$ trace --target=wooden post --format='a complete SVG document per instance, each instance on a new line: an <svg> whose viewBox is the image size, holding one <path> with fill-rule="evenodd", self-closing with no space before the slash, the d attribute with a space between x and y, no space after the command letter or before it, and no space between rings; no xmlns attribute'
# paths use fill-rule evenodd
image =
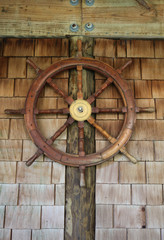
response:
<svg viewBox="0 0 164 240"><path fill-rule="evenodd" d="M95 240L95 167L90 167L86 168L85 173L86 187L80 187L80 173L79 168L67 167L66 170L66 205L65 228L65 240ZM80 39L82 40L82 52L84 57L92 57L93 43L93 39L85 37L72 37L70 40L70 57L74 57L77 56L77 40ZM67 145L67 152L70 153L78 154L78 130L77 121L70 126L68 130ZM84 99L87 99L94 91L94 75L91 71L87 71L83 70L83 89ZM94 128L85 121L85 147L84 145L85 153L88 154L93 153L95 149L94 134ZM77 70L72 70L70 74L69 85L69 94L71 94L74 99L76 99L77 91Z"/></svg>

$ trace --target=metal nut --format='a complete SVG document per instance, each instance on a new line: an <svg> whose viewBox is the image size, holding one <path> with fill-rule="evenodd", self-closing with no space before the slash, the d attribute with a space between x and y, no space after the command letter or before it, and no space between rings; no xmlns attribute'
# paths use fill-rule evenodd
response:
<svg viewBox="0 0 164 240"><path fill-rule="evenodd" d="M70 26L70 30L73 32L77 32L79 30L79 26L75 23L72 23Z"/></svg>
<svg viewBox="0 0 164 240"><path fill-rule="evenodd" d="M92 6L94 4L94 0L86 0L86 5L88 6Z"/></svg>
<svg viewBox="0 0 164 240"><path fill-rule="evenodd" d="M86 23L85 26L85 30L87 31L91 31L95 28L94 27L93 23Z"/></svg>
<svg viewBox="0 0 164 240"><path fill-rule="evenodd" d="M81 112L83 112L83 107L78 107L78 111Z"/></svg>
<svg viewBox="0 0 164 240"><path fill-rule="evenodd" d="M79 4L79 0L70 0L70 4L74 6L78 5Z"/></svg>

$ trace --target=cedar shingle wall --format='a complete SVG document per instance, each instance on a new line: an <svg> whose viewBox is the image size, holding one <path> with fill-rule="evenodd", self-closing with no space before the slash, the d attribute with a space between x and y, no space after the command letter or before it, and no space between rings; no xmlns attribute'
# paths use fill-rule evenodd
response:
<svg viewBox="0 0 164 240"><path fill-rule="evenodd" d="M139 163L133 166L124 155L119 154L114 157L115 163L107 162L97 167L96 178L96 240L117 240L159 240L164 239L163 229L164 225L163 187L164 181L164 84L164 41L140 40L122 40L118 41L105 39L95 39L94 57L108 63L116 69L130 58L134 61L122 74L130 85L133 91L137 106L142 107L156 107L156 113L139 113L137 116L137 121L135 126L133 135L127 146L128 151L138 159ZM101 94L97 100L98 106L105 107L112 107L121 106L122 102L117 91L110 87ZM105 114L107 115L97 117L97 121L106 129L109 129L110 133L116 135L120 127L122 116L121 114L117 115ZM98 150L107 145L106 140L98 133L96 133L96 148ZM103 81L101 76L96 75L96 89L100 86Z"/></svg>
<svg viewBox="0 0 164 240"><path fill-rule="evenodd" d="M33 81L33 79L36 75L33 69L25 63L28 57L33 60L43 70L62 57L67 57L69 52L69 42L65 39L41 39L37 40L29 39L0 39L0 51L0 206L0 240L17 240L21 239L26 240L49 239L58 240L63 239L64 226L65 182L65 167L57 163L53 163L46 157L40 156L34 164L28 168L25 165L25 161L33 155L37 149L28 136L24 123L23 117L18 115L4 115L4 108L15 109L23 108L28 90ZM65 121L64 117L60 115L53 115L46 117L41 115L38 120L38 124L42 132L46 137L50 137ZM52 108L62 108L67 106L62 100L48 85L42 93L38 103L39 109ZM68 72L58 75L56 80L58 85L68 92ZM66 145L66 132L55 142L55 146L65 151Z"/></svg>
<svg viewBox="0 0 164 240"><path fill-rule="evenodd" d="M158 40L154 41L148 40L143 41L139 40L119 40L95 39L94 54L95 58L105 62L116 68L125 63L129 58L133 58L133 64L124 71L123 76L129 83L136 99L137 106L146 107L156 107L156 113L139 113L133 135L127 146L128 151L140 161L137 165L132 165L124 155L119 154L114 157L115 163L107 162L97 167L96 174L96 240L117 240L164 240L164 208L163 204L164 162L164 72L163 68L164 62L164 42ZM65 167L56 163L52 163L48 158L41 156L29 169L23 163L36 152L36 147L30 140L24 125L23 116L13 115L4 115L4 109L9 108L14 109L23 108L27 92L35 76L34 70L26 64L26 58L30 58L43 69L69 54L69 44L67 39L35 39L5 39L0 41L0 152L0 240L16 240L20 239L29 240L44 239L48 240L55 239L59 240L63 239L64 217ZM48 138L55 132L54 125L57 129L66 121L62 115L52 115L48 117L42 115L38 119L38 124L43 134ZM63 101L48 85L42 93L38 103L39 109L67 107ZM122 114L101 114L97 116L97 121L115 137L119 131L123 118ZM110 86L97 98L97 107L115 107L122 106L120 95L114 87ZM68 71L57 76L56 83L68 92ZM96 146L97 150L101 149L109 143L96 131ZM66 132L55 142L55 146L65 151L66 147ZM104 80L102 76L95 74L96 89L99 88Z"/></svg>

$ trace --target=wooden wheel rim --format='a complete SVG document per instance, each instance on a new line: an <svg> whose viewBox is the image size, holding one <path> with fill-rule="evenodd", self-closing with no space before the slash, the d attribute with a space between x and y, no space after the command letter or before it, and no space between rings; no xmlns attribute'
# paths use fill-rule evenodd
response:
<svg viewBox="0 0 164 240"><path fill-rule="evenodd" d="M100 61L88 58L68 58L60 61L52 65L40 74L36 79L32 85L28 93L25 106L26 110L24 117L26 126L30 136L32 140L38 148L42 150L46 156L55 161L65 165L73 166L77 167L82 166L87 166L96 165L103 162L116 154L128 141L131 136L133 127L135 120L135 108L134 99L131 90L126 83L117 72L117 71L108 65ZM36 106L39 95L42 89L46 83L46 80L54 76L62 71L74 68L78 66L78 65L82 65L84 68L95 71L103 75L108 78L109 77L113 78L115 86L117 87L120 93L127 108L127 116L125 117L123 127L117 139L117 141L108 148L100 152L84 156L74 155L69 154L61 151L49 145L45 138L41 134L38 128L35 115L34 110Z"/></svg>

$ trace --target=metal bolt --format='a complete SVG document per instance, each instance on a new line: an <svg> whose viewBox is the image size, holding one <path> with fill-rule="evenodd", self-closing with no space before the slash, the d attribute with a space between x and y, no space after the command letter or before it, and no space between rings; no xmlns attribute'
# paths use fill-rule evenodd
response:
<svg viewBox="0 0 164 240"><path fill-rule="evenodd" d="M70 30L73 32L77 32L79 30L79 26L75 23L72 23L70 26Z"/></svg>
<svg viewBox="0 0 164 240"><path fill-rule="evenodd" d="M86 5L88 6L92 6L94 4L94 0L86 0Z"/></svg>
<svg viewBox="0 0 164 240"><path fill-rule="evenodd" d="M78 111L82 113L83 112L83 108L82 107L78 107Z"/></svg>
<svg viewBox="0 0 164 240"><path fill-rule="evenodd" d="M70 4L74 6L78 5L79 4L79 0L70 0Z"/></svg>
<svg viewBox="0 0 164 240"><path fill-rule="evenodd" d="M85 26L86 31L92 31L94 29L94 25L91 23L86 23Z"/></svg>

